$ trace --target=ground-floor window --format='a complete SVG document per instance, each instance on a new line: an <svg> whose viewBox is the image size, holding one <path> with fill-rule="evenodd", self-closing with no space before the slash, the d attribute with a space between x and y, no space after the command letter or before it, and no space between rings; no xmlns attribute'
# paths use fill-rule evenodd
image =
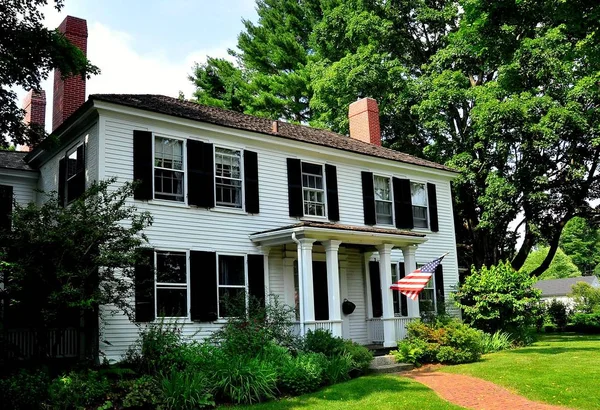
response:
<svg viewBox="0 0 600 410"><path fill-rule="evenodd" d="M218 255L218 289L219 301L218 306L219 310L218 317L223 318L238 315L243 313L247 303L247 280L245 256L235 255ZM243 312L234 312L233 309L239 309Z"/></svg>
<svg viewBox="0 0 600 410"><path fill-rule="evenodd" d="M156 263L156 299L156 317L188 317L188 283L187 260L187 253L183 252L155 251Z"/></svg>

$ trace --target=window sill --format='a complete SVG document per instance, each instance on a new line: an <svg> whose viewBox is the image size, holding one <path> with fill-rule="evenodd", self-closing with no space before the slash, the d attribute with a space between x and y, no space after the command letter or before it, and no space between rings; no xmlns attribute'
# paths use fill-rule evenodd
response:
<svg viewBox="0 0 600 410"><path fill-rule="evenodd" d="M161 199L153 199L149 201L147 203L174 207L181 208L185 208L189 209L191 207L184 202L177 201L173 201Z"/></svg>
<svg viewBox="0 0 600 410"><path fill-rule="evenodd" d="M330 221L327 217L311 216L305 216L298 218L303 221L311 221L326 222L330 222Z"/></svg>
<svg viewBox="0 0 600 410"><path fill-rule="evenodd" d="M218 206L216 207L208 209L212 212L243 215L248 215L248 211L247 213L244 209L237 208L233 208L221 207Z"/></svg>
<svg viewBox="0 0 600 410"><path fill-rule="evenodd" d="M413 228L412 231L426 233L426 234L435 233L432 231L428 228Z"/></svg>

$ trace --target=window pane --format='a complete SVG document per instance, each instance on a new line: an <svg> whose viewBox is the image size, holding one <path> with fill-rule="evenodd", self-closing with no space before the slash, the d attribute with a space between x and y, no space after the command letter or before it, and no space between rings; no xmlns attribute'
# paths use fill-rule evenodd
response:
<svg viewBox="0 0 600 410"><path fill-rule="evenodd" d="M424 289L419 295L419 307L420 311L434 311L435 309L434 298L434 290L432 289Z"/></svg>
<svg viewBox="0 0 600 410"><path fill-rule="evenodd" d="M229 311L233 310L239 310L243 311L246 303L245 298L245 288L225 288L221 287L219 290L219 317L228 317L232 314L235 315L240 313L233 313Z"/></svg>
<svg viewBox="0 0 600 410"><path fill-rule="evenodd" d="M416 227L423 228L427 228L428 226L427 213L427 208L425 207L418 206L414 206L412 207L413 211L413 218L414 226Z"/></svg>
<svg viewBox="0 0 600 410"><path fill-rule="evenodd" d="M391 200L390 193L389 178L382 177L378 176L374 176L374 192L376 200L382 200L389 201Z"/></svg>
<svg viewBox="0 0 600 410"><path fill-rule="evenodd" d="M157 252L157 283L187 283L186 260L186 253L164 252Z"/></svg>
<svg viewBox="0 0 600 410"><path fill-rule="evenodd" d="M172 171L159 169L155 169L155 198L160 199L164 199L182 201L184 200L183 191L183 179L184 173L182 172Z"/></svg>
<svg viewBox="0 0 600 410"><path fill-rule="evenodd" d="M77 174L77 150L76 150L68 156L67 161L67 179L71 178Z"/></svg>
<svg viewBox="0 0 600 410"><path fill-rule="evenodd" d="M219 285L225 285L244 286L245 284L244 256L229 256L221 255L219 258Z"/></svg>
<svg viewBox="0 0 600 410"><path fill-rule="evenodd" d="M376 220L377 224L386 224L391 225L393 224L392 211L392 202L386 202L376 201Z"/></svg>
<svg viewBox="0 0 600 410"><path fill-rule="evenodd" d="M157 298L157 316L174 317L187 317L187 290L183 289L157 288L156 292Z"/></svg>
<svg viewBox="0 0 600 410"><path fill-rule="evenodd" d="M322 166L317 164L305 163L303 161L302 166L302 173L317 175L322 176Z"/></svg>
<svg viewBox="0 0 600 410"><path fill-rule="evenodd" d="M183 142L181 141L167 138L155 137L155 166L165 168L179 170L183 170Z"/></svg>
<svg viewBox="0 0 600 410"><path fill-rule="evenodd" d="M425 184L411 182L411 188L412 204L427 207L427 199L425 187Z"/></svg>

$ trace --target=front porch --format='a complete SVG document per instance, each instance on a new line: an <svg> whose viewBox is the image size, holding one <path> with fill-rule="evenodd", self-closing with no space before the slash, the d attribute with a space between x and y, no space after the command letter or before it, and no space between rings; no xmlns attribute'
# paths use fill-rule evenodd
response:
<svg viewBox="0 0 600 410"><path fill-rule="evenodd" d="M415 253L418 246L426 241L425 234L397 230L314 222L303 222L294 225L251 235L250 239L262 248L267 255L273 250L282 251L282 267L283 283L281 292L286 303L296 307L297 313L295 331L301 336L314 329L330 330L333 335L358 341L364 344L379 344L385 347L395 347L396 341L406 337L406 324L419 317L419 305L408 298L404 316L395 308L393 292L390 288L392 281L392 249L399 249L402 253L402 258L406 272L416 269ZM344 298L348 295L358 302L355 314L344 314L341 309ZM265 283L270 284L270 275L277 270L265 265ZM370 267L375 261L379 262L377 272ZM280 262L272 260L273 264Z"/></svg>

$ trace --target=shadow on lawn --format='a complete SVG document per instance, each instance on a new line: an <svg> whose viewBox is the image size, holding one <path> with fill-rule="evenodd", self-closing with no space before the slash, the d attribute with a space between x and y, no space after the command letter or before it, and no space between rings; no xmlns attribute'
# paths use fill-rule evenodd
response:
<svg viewBox="0 0 600 410"><path fill-rule="evenodd" d="M406 392L424 392L430 390L426 387L399 377L390 377L388 378L378 377L374 381L374 377L365 376L348 382L331 386L314 393L297 397L292 400L284 400L273 403L266 403L258 407L267 409L270 408L269 404L273 404L278 410L295 409L302 407L311 407L316 405L315 400L322 402L348 402L361 400L366 398L372 394L379 394L387 392L393 393Z"/></svg>
<svg viewBox="0 0 600 410"><path fill-rule="evenodd" d="M544 348L527 348L511 350L505 352L508 354L526 354L530 355L533 354L546 354L551 355L564 353L587 352L598 352L598 348L588 347L553 347L549 346Z"/></svg>

